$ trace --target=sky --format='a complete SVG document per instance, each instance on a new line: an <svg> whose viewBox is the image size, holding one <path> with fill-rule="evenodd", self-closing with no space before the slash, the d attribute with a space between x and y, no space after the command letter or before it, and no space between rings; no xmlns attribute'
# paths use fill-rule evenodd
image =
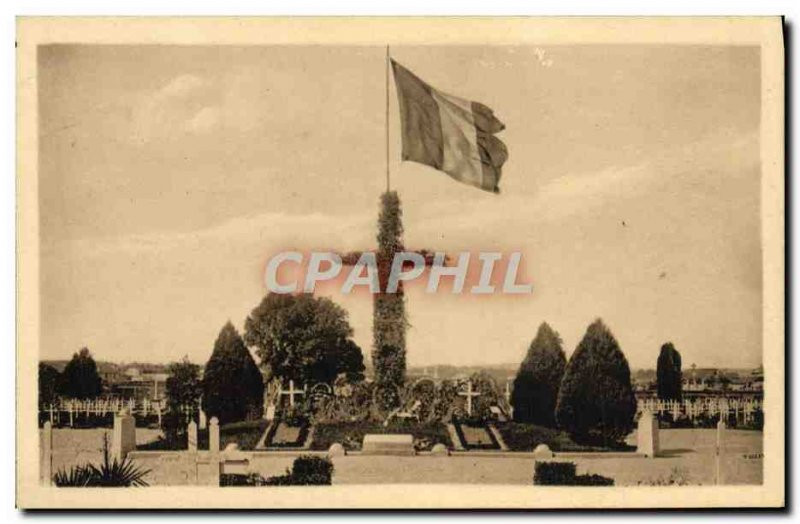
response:
<svg viewBox="0 0 800 524"><path fill-rule="evenodd" d="M543 320L560 333L569 357L592 321L600 316L613 332L632 368L654 367L661 344L673 341L687 367L745 367L761 365L760 128L759 48L726 46L587 45L534 47L392 47L393 58L442 91L489 105L507 128L498 135L510 149L498 196L461 184L427 166L400 161L399 120L394 86L389 86L390 181L402 200L406 247L448 251L520 251L523 273L534 292L523 296L426 295L419 285L407 290L409 366L519 363ZM101 360L169 362L185 356L204 364L223 325L229 320L241 331L248 314L265 295L264 265L281 250L374 249L379 197L385 186L385 47L243 46L60 46L39 48L41 307L41 359L66 358L85 345ZM346 309L366 359L371 349L371 298L363 294L347 296L327 287L323 292Z"/></svg>

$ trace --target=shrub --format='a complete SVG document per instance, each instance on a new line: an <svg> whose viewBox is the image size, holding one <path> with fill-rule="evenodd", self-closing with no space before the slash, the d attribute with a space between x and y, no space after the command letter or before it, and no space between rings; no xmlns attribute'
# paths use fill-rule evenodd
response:
<svg viewBox="0 0 800 524"><path fill-rule="evenodd" d="M257 486L261 486L265 484L265 480L261 475L254 473L249 474L220 474L220 487L226 487L247 486L252 487Z"/></svg>
<svg viewBox="0 0 800 524"><path fill-rule="evenodd" d="M332 481L333 465L330 459L307 455L296 458L293 464L291 471L287 470L285 474L268 478L265 480L264 485L330 485Z"/></svg>
<svg viewBox="0 0 800 524"><path fill-rule="evenodd" d="M533 481L534 485L571 485L576 475L576 464L569 462L540 462L536 461L534 468L534 474Z"/></svg>
<svg viewBox="0 0 800 524"><path fill-rule="evenodd" d="M596 474L586 474L584 475L577 475L575 478L575 486L614 486L614 479Z"/></svg>
<svg viewBox="0 0 800 524"><path fill-rule="evenodd" d="M295 459L291 473L296 485L330 485L332 481L333 465L331 459L308 455L304 455Z"/></svg>
<svg viewBox="0 0 800 524"><path fill-rule="evenodd" d="M220 475L220 487L239 486L284 486L307 485L332 485L333 465L331 459L308 455L304 455L295 459L291 470L287 470L285 474L266 478L254 473L248 474L226 474Z"/></svg>
<svg viewBox="0 0 800 524"><path fill-rule="evenodd" d="M533 485L540 485L567 486L610 486L614 484L614 479L595 474L576 475L576 464L569 462L536 462L534 468L534 472Z"/></svg>

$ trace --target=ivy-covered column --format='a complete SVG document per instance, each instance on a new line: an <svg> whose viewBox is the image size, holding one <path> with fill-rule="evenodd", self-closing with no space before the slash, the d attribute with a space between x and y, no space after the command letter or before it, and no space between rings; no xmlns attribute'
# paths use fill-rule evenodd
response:
<svg viewBox="0 0 800 524"><path fill-rule="evenodd" d="M373 352L372 356L375 373L375 379L379 392L377 399L384 409L396 407L400 399L396 393L404 386L406 367L406 331L408 324L405 309L405 300L401 281L396 293L385 293L393 257L396 252L403 251L402 238L402 213L399 196L395 191L388 191L381 196L381 208L379 217L377 238L378 246L377 260L379 273L380 293L374 295L373 330Z"/></svg>

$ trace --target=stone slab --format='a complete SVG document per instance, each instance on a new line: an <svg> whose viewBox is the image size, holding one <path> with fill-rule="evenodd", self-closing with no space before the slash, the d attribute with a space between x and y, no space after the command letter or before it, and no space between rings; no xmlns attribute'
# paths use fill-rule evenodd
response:
<svg viewBox="0 0 800 524"><path fill-rule="evenodd" d="M367 455L384 455L413 456L415 452L413 444L413 435L409 434L366 434L363 440L362 449L362 454Z"/></svg>

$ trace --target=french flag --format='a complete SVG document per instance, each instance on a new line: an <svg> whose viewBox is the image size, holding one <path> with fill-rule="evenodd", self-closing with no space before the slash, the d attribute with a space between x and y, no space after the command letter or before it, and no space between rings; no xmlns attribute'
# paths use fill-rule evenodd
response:
<svg viewBox="0 0 800 524"><path fill-rule="evenodd" d="M402 159L421 163L442 171L459 181L498 194L502 167L508 157L508 151L504 143L494 135L505 128L504 124L494 116L493 111L485 105L444 93L433 88L397 62L391 61L398 96L402 131Z"/></svg>

